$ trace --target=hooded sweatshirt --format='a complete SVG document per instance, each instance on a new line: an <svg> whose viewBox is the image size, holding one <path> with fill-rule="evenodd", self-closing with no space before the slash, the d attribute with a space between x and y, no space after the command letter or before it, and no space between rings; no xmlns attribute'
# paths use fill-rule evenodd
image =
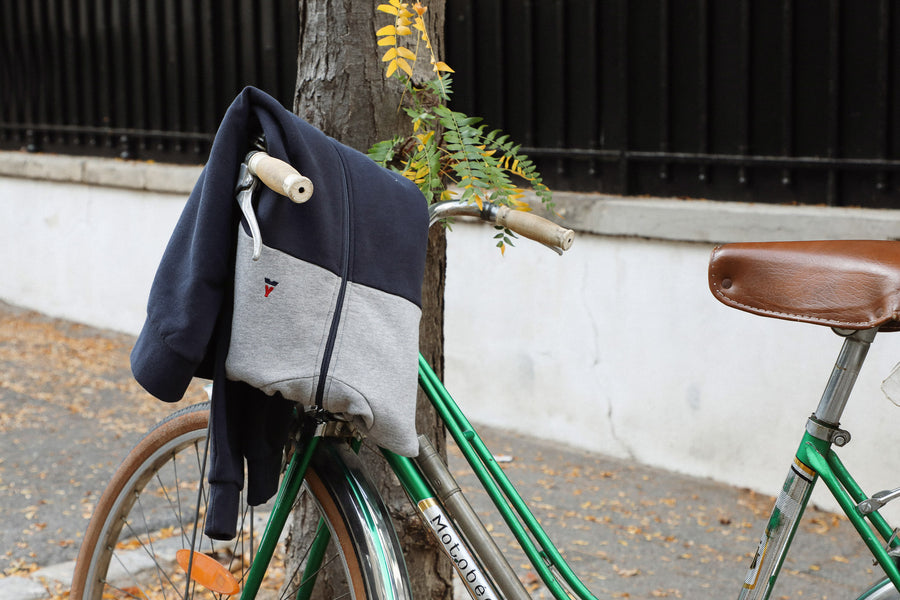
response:
<svg viewBox="0 0 900 600"><path fill-rule="evenodd" d="M428 221L426 201L413 183L332 139L282 107L274 98L255 88L245 88L229 107L212 144L210 155L168 243L151 288L146 320L130 357L134 376L147 391L163 401L178 401L194 376L213 380L210 427L210 498L206 534L218 539L234 538L246 462L248 503L257 506L276 492L282 453L295 404L319 407L357 422L374 443L405 456L416 455L415 408L418 332ZM300 206L260 185L254 205L263 243L260 260L251 259L252 236L234 196L241 162L261 133L268 153L291 164L314 183L313 197Z"/></svg>

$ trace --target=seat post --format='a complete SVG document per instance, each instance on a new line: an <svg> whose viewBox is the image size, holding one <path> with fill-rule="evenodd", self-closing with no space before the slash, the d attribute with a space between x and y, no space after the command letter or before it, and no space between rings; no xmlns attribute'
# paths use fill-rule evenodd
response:
<svg viewBox="0 0 900 600"><path fill-rule="evenodd" d="M837 426L868 351L869 347L877 332L878 327L850 332L843 330L834 330L840 335L844 335L845 339L829 380L818 406L813 416L820 422Z"/></svg>

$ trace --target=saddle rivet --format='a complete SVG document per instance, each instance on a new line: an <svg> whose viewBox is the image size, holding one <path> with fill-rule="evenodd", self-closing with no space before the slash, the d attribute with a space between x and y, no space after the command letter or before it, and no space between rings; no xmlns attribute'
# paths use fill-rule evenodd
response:
<svg viewBox="0 0 900 600"><path fill-rule="evenodd" d="M733 283L731 279L729 278L724 278L721 284L723 289L729 289L731 288Z"/></svg>

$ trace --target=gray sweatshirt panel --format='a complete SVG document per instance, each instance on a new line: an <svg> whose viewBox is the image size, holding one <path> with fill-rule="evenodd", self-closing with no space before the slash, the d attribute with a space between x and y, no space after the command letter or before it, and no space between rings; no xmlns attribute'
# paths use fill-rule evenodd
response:
<svg viewBox="0 0 900 600"><path fill-rule="evenodd" d="M285 397L308 406L313 404L324 350L341 282L340 278L331 272L264 245L259 261L252 261L252 239L239 228L235 283L234 315L226 371L230 379L243 381L269 394L280 393ZM418 329L421 309L407 299L352 282L347 283L339 327L327 377L323 404L325 409L357 422L375 443L401 455L416 456L418 449L415 427L415 405L417 382Z"/></svg>

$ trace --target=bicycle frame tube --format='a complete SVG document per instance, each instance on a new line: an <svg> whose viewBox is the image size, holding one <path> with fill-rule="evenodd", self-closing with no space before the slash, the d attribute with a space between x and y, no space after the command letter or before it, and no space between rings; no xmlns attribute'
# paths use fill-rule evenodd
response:
<svg viewBox="0 0 900 600"><path fill-rule="evenodd" d="M874 511L868 516L875 530L869 527L856 506L867 497L831 448L833 444L843 445L850 440L849 433L839 429L839 421L871 342L875 335L875 330L864 330L848 334L816 412L810 418L794 460L762 537L744 583L739 600L753 600L769 598L815 483L821 478L892 583L900 590L900 574L895 563L876 536L876 530L889 547L894 544L893 532L881 515Z"/></svg>
<svg viewBox="0 0 900 600"><path fill-rule="evenodd" d="M291 459L281 485L277 494L273 509L263 534L257 554L252 563L248 572L240 598L244 600L254 600L259 589L293 505L299 493L306 471L321 438L317 436L310 438L304 446L301 452L295 452Z"/></svg>
<svg viewBox="0 0 900 600"><path fill-rule="evenodd" d="M547 535L483 442L424 358L419 355L419 384L440 416L454 440L541 579L557 600L569 600L570 596L550 567L555 568L563 580L581 600L596 600L593 595L574 573ZM412 487L422 486L427 489L428 485L414 467L404 468L397 475Z"/></svg>
<svg viewBox="0 0 900 600"><path fill-rule="evenodd" d="M824 453L812 440L805 440L798 454L802 453L812 468L816 470L839 504L844 512L892 583L900 590L900 571L885 546L892 547L897 544L892 531L880 514L876 511L868 515L874 529L868 525L857 509L857 505L867 498L850 474L844 467L833 450L829 449ZM884 541L879 541L876 532Z"/></svg>

